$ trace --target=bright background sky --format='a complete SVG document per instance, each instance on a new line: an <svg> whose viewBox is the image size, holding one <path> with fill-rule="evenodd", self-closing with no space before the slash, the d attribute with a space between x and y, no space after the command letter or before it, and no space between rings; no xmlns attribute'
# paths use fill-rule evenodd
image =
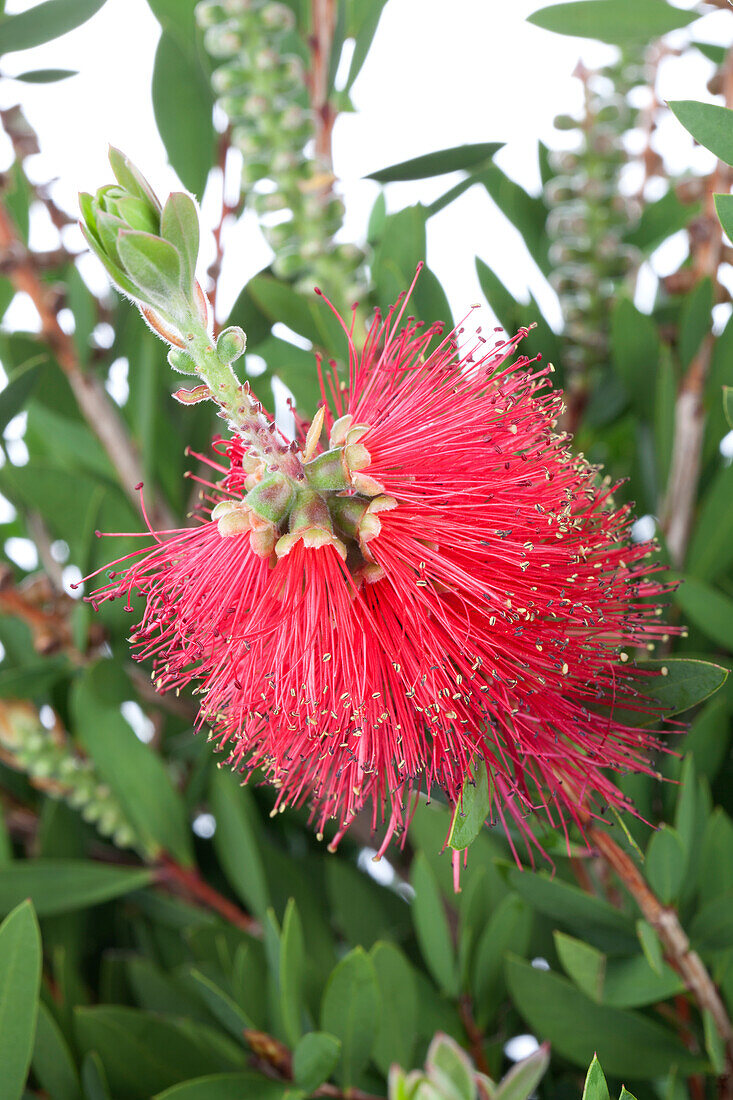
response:
<svg viewBox="0 0 733 1100"><path fill-rule="evenodd" d="M568 137L553 130L554 115L580 107L580 83L570 75L580 57L591 68L614 57L614 49L584 40L553 35L525 23L526 15L542 6L541 0L388 0L371 53L353 90L356 113L339 117L334 136L334 158L347 208L346 239L361 240L378 186L362 178L366 173L421 153L466 142L506 141L496 163L530 190L538 190L537 138L556 146ZM6 57L4 69L10 73L45 67L78 68L80 75L59 84L38 87L4 80L0 84L1 106L19 101L40 136L43 153L26 163L36 181L59 177L54 191L61 204L73 211L78 190L93 190L110 179L105 150L109 141L125 150L163 194L178 185L154 126L150 95L151 74L159 27L145 0L111 0L84 26L45 46ZM456 316L481 297L473 263L477 254L493 267L517 296L532 288L554 324L560 320L554 297L529 257L518 234L501 216L483 188L477 186L429 222L428 261L443 283ZM270 253L250 214L227 237L228 257L219 298L225 310L244 282L269 261ZM705 87L713 67L698 54L693 58L665 63L661 87L664 97L710 99ZM708 163L671 117L658 138L675 169ZM390 209L435 197L455 181L449 175L437 181L389 185L387 193ZM718 10L694 26L699 39L723 42L730 39L731 14ZM32 306L16 301L5 324L34 327ZM658 258L661 272L676 265L685 251L682 238ZM54 245L51 229L40 216L34 220L33 243L43 247ZM203 216L213 225L218 191L210 185ZM91 260L82 269L90 280L100 286L101 269ZM9 14L33 6L31 0L6 0ZM7 142L0 142L0 169L8 164ZM694 0L676 0L677 6L691 9ZM646 299L654 288L647 278ZM81 237L71 239L81 249Z"/></svg>

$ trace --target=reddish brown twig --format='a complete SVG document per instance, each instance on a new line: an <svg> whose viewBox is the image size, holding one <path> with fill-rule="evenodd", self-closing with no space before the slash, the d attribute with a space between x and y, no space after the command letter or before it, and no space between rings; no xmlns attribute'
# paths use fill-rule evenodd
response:
<svg viewBox="0 0 733 1100"><path fill-rule="evenodd" d="M160 862L157 875L157 884L168 888L173 887L182 892L203 907L216 913L229 923L250 935L259 936L262 932L258 922L242 909L212 887L201 877L196 869L185 867L166 855Z"/></svg>
<svg viewBox="0 0 733 1100"><path fill-rule="evenodd" d="M726 1063L725 1073L718 1079L720 1100L731 1100L733 1096L733 1027L725 1006L711 977L698 954L694 951L674 909L664 906L655 895L632 860L616 843L609 834L598 826L590 825L587 830L589 838L604 860L611 866L626 889L636 902L645 919L655 930L664 949L668 962L679 975L701 1011L708 1011L724 1044Z"/></svg>
<svg viewBox="0 0 733 1100"><path fill-rule="evenodd" d="M337 9L335 0L311 0L312 26L312 33L310 41L311 53L311 66L309 76L309 89L312 108L316 116L316 128L315 145L317 156L330 166L332 157L332 133L336 113L329 99L329 75L332 47L336 24Z"/></svg>
<svg viewBox="0 0 733 1100"><path fill-rule="evenodd" d="M244 1029L243 1035L250 1048L263 1069L273 1071L273 1075L282 1080L290 1081L293 1079L292 1054L287 1046L267 1033L251 1029ZM344 1089L326 1083L310 1094L314 1097L323 1097L332 1100L384 1100L384 1099L351 1087Z"/></svg>

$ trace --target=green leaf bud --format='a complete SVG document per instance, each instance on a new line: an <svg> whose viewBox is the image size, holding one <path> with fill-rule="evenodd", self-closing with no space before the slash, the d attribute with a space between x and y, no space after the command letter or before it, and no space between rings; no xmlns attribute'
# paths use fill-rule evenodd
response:
<svg viewBox="0 0 733 1100"><path fill-rule="evenodd" d="M235 361L244 354L246 347L246 336L243 330L238 326L232 326L222 331L218 337L216 346L219 357L225 363L231 363Z"/></svg>
<svg viewBox="0 0 733 1100"><path fill-rule="evenodd" d="M167 358L170 366L179 373L191 375L196 373L196 367L194 361L186 352L178 348L174 347L169 350Z"/></svg>

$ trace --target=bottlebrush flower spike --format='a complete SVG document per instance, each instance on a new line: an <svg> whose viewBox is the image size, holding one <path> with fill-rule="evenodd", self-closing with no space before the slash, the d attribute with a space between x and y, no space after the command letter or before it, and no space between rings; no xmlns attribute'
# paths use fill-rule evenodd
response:
<svg viewBox="0 0 733 1100"><path fill-rule="evenodd" d="M261 767L277 789L276 809L310 800L319 833L335 818L334 847L359 811L370 803L374 827L385 827L381 850L409 822L412 793L438 785L455 805L482 759L490 775L491 819L516 826L532 853L531 811L540 810L552 826L579 825L603 805L628 805L608 773L654 772L650 759L658 741L628 718L636 712L641 724L654 705L638 691L652 674L627 663L627 648L651 646L664 632L654 600L664 591L646 545L629 544L630 509L613 503L613 491L556 430L563 399L549 387L550 368L522 357L511 363L519 338L490 346L481 335L461 347L462 330L444 338L438 325L425 329L392 311L372 324L361 352L350 337L350 379L343 393L333 371L321 370L327 451L311 432L293 507L270 523L266 545L253 548L252 522L221 521L260 481L265 467L236 436L226 446L226 460L211 463L221 481L209 485L198 527L156 536L155 545L136 554L95 598L144 596L144 615L132 638L138 660L153 659L159 691L194 686L202 701L199 717L232 765L246 775Z"/></svg>

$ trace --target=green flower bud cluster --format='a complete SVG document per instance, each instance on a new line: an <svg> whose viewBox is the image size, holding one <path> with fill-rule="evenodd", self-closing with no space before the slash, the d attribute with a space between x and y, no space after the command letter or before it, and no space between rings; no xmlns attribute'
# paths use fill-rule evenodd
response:
<svg viewBox="0 0 733 1100"><path fill-rule="evenodd" d="M359 271L364 255L355 246L334 244L333 239L343 222L344 205L332 190L333 180L330 165L306 154L305 147L314 138L315 121L308 101L304 46L289 6L276 0L203 0L196 7L196 17L204 32L205 48L218 65L211 79L218 103L232 124L232 142L244 155L242 187L252 208L263 220L263 232L275 254L273 269L279 278L291 279L311 291L314 284L323 286L330 295L349 301L358 294Z"/></svg>
<svg viewBox="0 0 733 1100"><path fill-rule="evenodd" d="M565 356L566 367L575 373L569 385L583 384L581 378L608 361L610 305L639 264L639 252L625 243L624 237L638 217L638 203L621 193L619 183L628 158L624 145L624 135L633 125L635 113L627 97L640 76L637 61L624 56L619 63L598 73L581 73L585 88L585 111L582 120L562 115L555 120L556 128L578 133L576 150L551 154L551 165L556 174L546 185L545 194L550 210L547 227L551 240L552 283L558 294L566 322L565 333L570 343Z"/></svg>
<svg viewBox="0 0 733 1100"><path fill-rule="evenodd" d="M77 754L64 735L47 730L42 724L36 710L26 703L3 703L0 713L0 746L18 768L26 773L33 784L50 797L63 801L80 812L84 820L94 825L98 832L119 848L133 848L146 858L153 856L128 820L120 804L107 784L101 780L91 762Z"/></svg>
<svg viewBox="0 0 733 1100"><path fill-rule="evenodd" d="M196 204L186 193L172 193L163 207L143 174L119 151L112 148L108 157L117 183L101 187L94 196L83 192L79 198L82 217L81 227L89 245L102 262L115 285L138 303L150 324L169 342L184 346L177 333L186 329L192 316L197 317L205 324L207 317L206 302L195 275L199 246L199 225Z"/></svg>
<svg viewBox="0 0 733 1100"><path fill-rule="evenodd" d="M529 1100L550 1064L549 1044L543 1044L531 1055L515 1065L500 1082L495 1082L485 1074L477 1071L468 1055L455 1040L443 1033L437 1033L432 1041L427 1053L425 1069L405 1073L398 1065L393 1065L389 1074L389 1100Z"/></svg>

